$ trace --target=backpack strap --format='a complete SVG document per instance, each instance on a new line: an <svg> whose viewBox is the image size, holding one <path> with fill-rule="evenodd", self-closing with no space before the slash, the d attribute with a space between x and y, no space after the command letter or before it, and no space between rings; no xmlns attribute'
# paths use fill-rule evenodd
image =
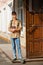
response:
<svg viewBox="0 0 43 65"><path fill-rule="evenodd" d="M14 20L11 20L10 23L10 27L12 27L12 21Z"/></svg>
<svg viewBox="0 0 43 65"><path fill-rule="evenodd" d="M10 23L10 29L12 26L12 21L14 20L11 20ZM17 27L19 27L19 25L20 21L18 19L18 23Z"/></svg>

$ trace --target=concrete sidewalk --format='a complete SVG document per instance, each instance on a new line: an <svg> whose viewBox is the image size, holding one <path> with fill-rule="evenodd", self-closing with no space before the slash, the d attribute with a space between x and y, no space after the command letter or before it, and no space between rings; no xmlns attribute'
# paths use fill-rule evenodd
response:
<svg viewBox="0 0 43 65"><path fill-rule="evenodd" d="M0 65L22 65L24 64L18 63L12 63L9 58L5 55L1 49L0 50ZM33 62L26 62L24 65L43 65L43 61L38 62L40 61L37 62L37 61Z"/></svg>
<svg viewBox="0 0 43 65"><path fill-rule="evenodd" d="M0 48L3 52L10 60L13 59L12 53L11 44L0 44Z"/></svg>
<svg viewBox="0 0 43 65"><path fill-rule="evenodd" d="M12 63L11 62L2 51L0 48L0 65L11 65Z"/></svg>

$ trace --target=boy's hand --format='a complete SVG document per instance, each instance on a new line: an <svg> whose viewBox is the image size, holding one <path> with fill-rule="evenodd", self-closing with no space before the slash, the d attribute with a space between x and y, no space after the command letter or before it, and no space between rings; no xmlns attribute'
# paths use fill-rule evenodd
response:
<svg viewBox="0 0 43 65"><path fill-rule="evenodd" d="M18 30L16 29L12 29L13 34L14 32L18 32Z"/></svg>
<svg viewBox="0 0 43 65"><path fill-rule="evenodd" d="M14 32L16 30L12 28L11 27L10 32Z"/></svg>

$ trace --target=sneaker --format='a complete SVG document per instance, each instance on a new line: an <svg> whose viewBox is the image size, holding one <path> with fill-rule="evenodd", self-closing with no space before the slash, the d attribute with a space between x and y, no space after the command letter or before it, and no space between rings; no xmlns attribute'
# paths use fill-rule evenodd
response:
<svg viewBox="0 0 43 65"><path fill-rule="evenodd" d="M12 60L12 62L13 64L15 60L16 62L16 58Z"/></svg>
<svg viewBox="0 0 43 65"><path fill-rule="evenodd" d="M19 59L22 64L26 63L25 62L25 60L23 59Z"/></svg>

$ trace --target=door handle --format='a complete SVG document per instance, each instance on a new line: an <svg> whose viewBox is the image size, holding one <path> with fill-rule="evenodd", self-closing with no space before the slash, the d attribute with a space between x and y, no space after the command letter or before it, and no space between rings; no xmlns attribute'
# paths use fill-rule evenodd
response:
<svg viewBox="0 0 43 65"><path fill-rule="evenodd" d="M30 34L34 32L37 28L37 26L33 24L34 25L30 25L32 26L28 29L27 28L27 32L31 33Z"/></svg>

